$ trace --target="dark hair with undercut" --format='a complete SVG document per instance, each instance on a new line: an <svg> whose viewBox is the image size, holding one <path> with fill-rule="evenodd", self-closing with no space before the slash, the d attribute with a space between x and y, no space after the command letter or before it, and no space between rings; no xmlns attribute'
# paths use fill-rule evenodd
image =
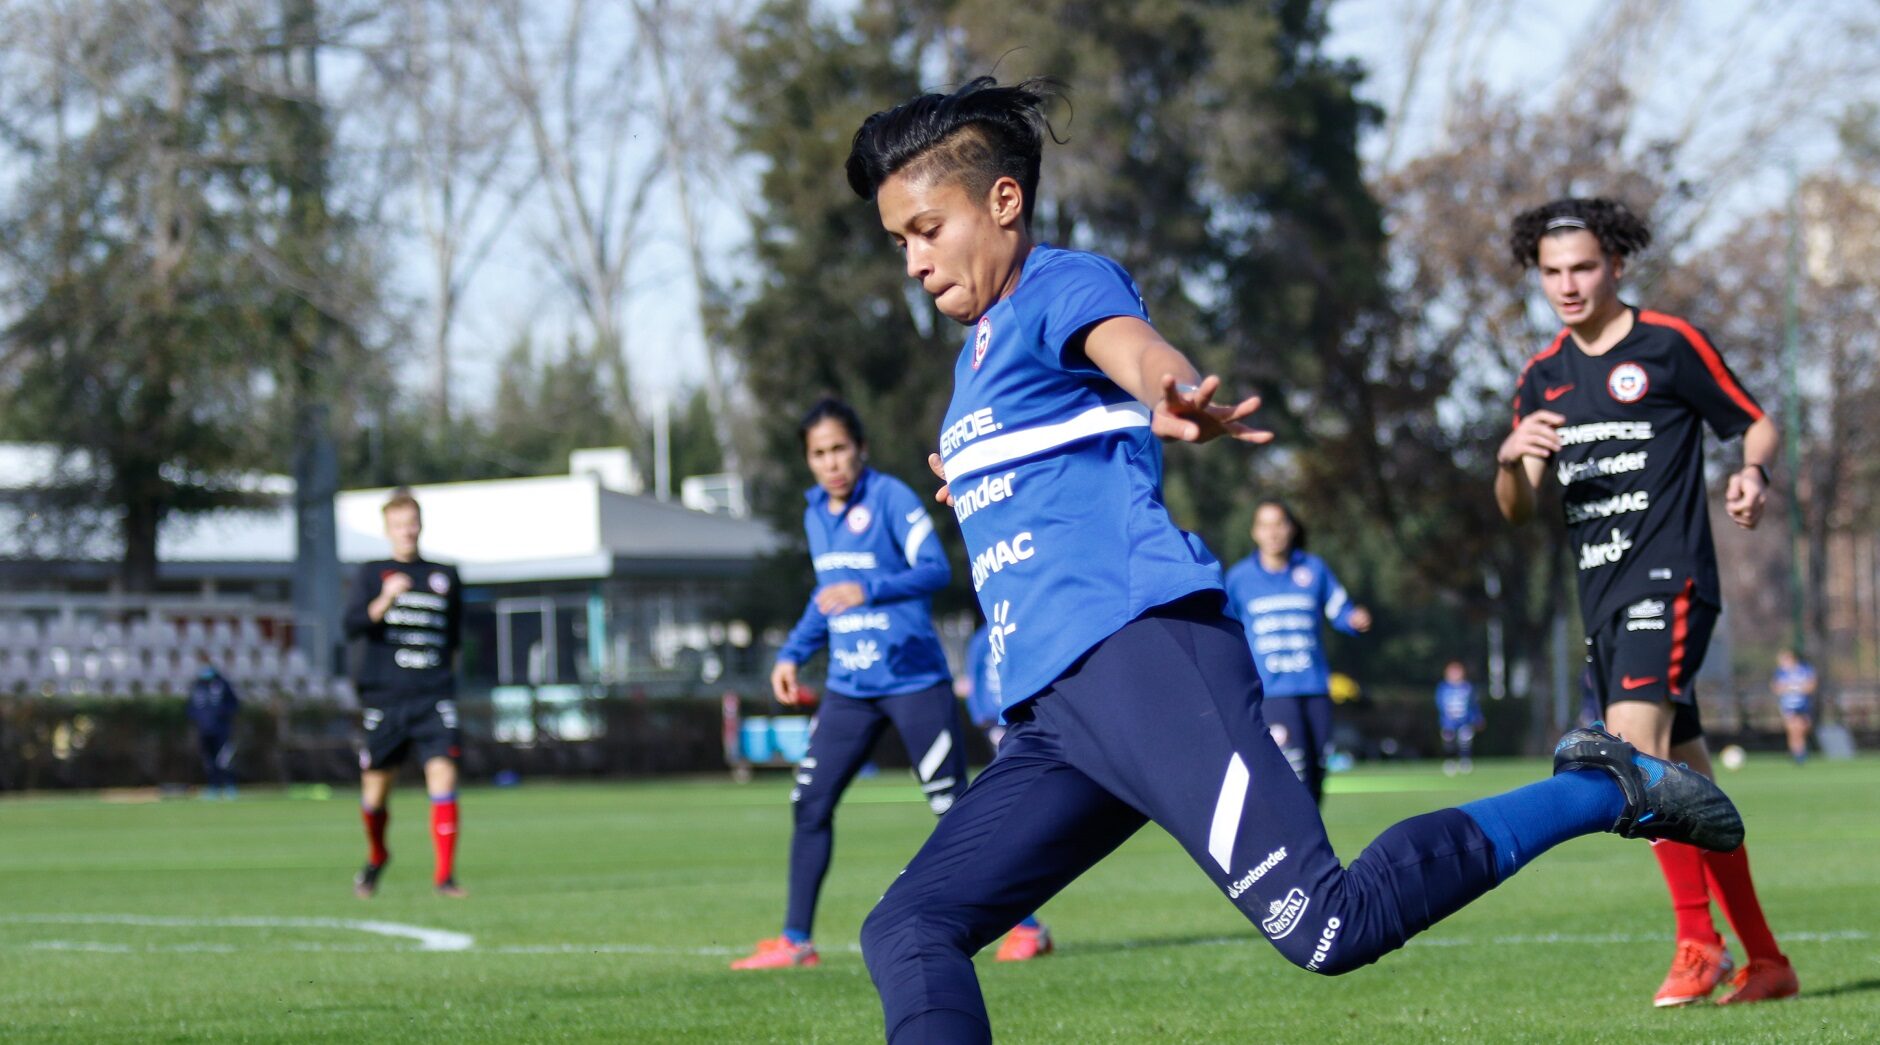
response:
<svg viewBox="0 0 1880 1045"><path fill-rule="evenodd" d="M1052 130L1043 107L1063 90L1060 84L1047 78L1033 78L1004 86L988 75L973 79L950 94L929 93L868 117L855 134L846 167L849 184L861 199L873 200L881 185L892 175L910 169L924 176L959 179L971 196L983 196L1001 177L1013 177L1024 194L1022 216L1028 225L1036 202L1044 135Z"/></svg>
<svg viewBox="0 0 1880 1045"><path fill-rule="evenodd" d="M1288 553L1306 550L1307 542L1307 529L1298 516L1287 502L1278 498L1271 497L1260 500L1255 507L1254 514L1256 518L1260 510L1270 506L1277 508L1288 522L1292 530L1292 536L1287 549Z"/></svg>
<svg viewBox="0 0 1880 1045"><path fill-rule="evenodd" d="M1610 256L1626 258L1650 246L1652 236L1649 227L1622 202L1607 198L1570 198L1557 199L1522 212L1515 217L1511 227L1509 245L1515 263L1525 269L1537 264L1540 241L1546 236L1564 234L1578 230L1590 232L1597 240L1603 252Z"/></svg>
<svg viewBox="0 0 1880 1045"><path fill-rule="evenodd" d="M861 420L853 408L843 401L834 397L825 397L814 404L804 416L799 424L798 431L800 444L807 450L807 440L810 430L825 420L834 420L842 425L858 448L866 446L866 439Z"/></svg>

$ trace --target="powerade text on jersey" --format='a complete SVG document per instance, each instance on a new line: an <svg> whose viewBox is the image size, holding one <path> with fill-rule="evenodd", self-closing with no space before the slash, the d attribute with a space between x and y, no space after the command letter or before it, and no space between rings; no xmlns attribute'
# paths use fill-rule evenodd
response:
<svg viewBox="0 0 1880 1045"><path fill-rule="evenodd" d="M1697 597L1717 607L1721 602L1714 547L1710 530L1702 458L1704 422L1723 440L1740 435L1764 414L1702 333L1678 317L1636 309L1632 330L1612 348L1597 357L1584 353L1566 330L1528 364L1519 381L1515 402L1515 423L1537 410L1555 411L1567 419L1557 431L1562 447L1546 464L1560 482L1571 553L1577 567L1582 611L1589 630L1641 599L1679 592L1690 579Z"/></svg>
<svg viewBox="0 0 1880 1045"><path fill-rule="evenodd" d="M1329 669L1321 638L1321 619L1348 634L1357 634L1349 621L1355 606L1322 559L1304 551L1294 551L1282 571L1268 571L1255 553L1228 569L1226 576L1227 612L1243 624L1267 698L1325 695L1329 692Z"/></svg>
<svg viewBox="0 0 1880 1045"><path fill-rule="evenodd" d="M945 656L931 622L931 595L950 580L950 569L931 520L917 495L899 479L865 468L841 513L830 513L828 494L818 486L808 490L804 522L818 589L841 582L859 582L865 593L865 603L827 618L818 608L813 594L778 657L801 664L826 644L829 651L827 688L844 696L867 698L912 692L950 681Z"/></svg>
<svg viewBox="0 0 1880 1045"><path fill-rule="evenodd" d="M971 562L972 582L987 620L989 657L1001 680L1001 706L1008 709L1042 692L1082 654L1146 610L1192 593L1221 587L1218 563L1198 539L1176 528L1161 502L1162 448L1150 430L1150 411L1103 374L1082 352L1081 336L1099 320L1121 316L1148 320L1139 293L1123 268L1105 257L1041 245L1030 251L1013 294L994 305L969 332L956 366L954 394L941 431L940 452Z"/></svg>
<svg viewBox="0 0 1880 1045"><path fill-rule="evenodd" d="M362 564L354 575L343 619L345 633L354 644L354 678L362 699L377 701L405 697L428 700L455 692L454 655L460 647L463 617L461 583L454 567L417 558L409 562L379 560ZM369 605L382 593L385 580L402 572L410 582L409 588L394 599L379 622L370 620Z"/></svg>

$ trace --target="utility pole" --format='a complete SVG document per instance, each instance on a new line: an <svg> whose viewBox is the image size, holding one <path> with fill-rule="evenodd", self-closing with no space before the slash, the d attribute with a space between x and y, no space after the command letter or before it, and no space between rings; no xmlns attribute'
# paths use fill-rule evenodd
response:
<svg viewBox="0 0 1880 1045"><path fill-rule="evenodd" d="M297 540L292 596L296 620L296 642L318 673L336 671L340 602L334 501L338 490L338 457L327 420L334 321L315 305L304 301L293 324L295 346L290 375L292 383L294 510ZM318 87L319 30L317 0L282 0L282 27L286 45L282 69L289 139L294 143L289 172L290 258L318 285L327 270L330 224L325 198L328 139Z"/></svg>
<svg viewBox="0 0 1880 1045"><path fill-rule="evenodd" d="M1804 587L1801 573L1803 525L1798 496L1801 442L1804 434L1797 380L1799 346L1798 285L1800 277L1800 181L1791 162L1789 174L1791 182L1783 311L1784 418L1787 430L1784 434L1787 512L1790 545L1791 645L1799 657L1805 654L1804 605Z"/></svg>

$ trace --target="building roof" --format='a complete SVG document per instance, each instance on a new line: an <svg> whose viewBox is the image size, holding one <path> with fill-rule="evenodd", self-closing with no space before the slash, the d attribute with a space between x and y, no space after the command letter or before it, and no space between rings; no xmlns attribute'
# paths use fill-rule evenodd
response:
<svg viewBox="0 0 1880 1045"><path fill-rule="evenodd" d="M594 474L420 485L409 488L423 509L424 533L421 543L425 556L456 564L466 583L610 577L618 572L657 572L663 565L688 569L740 566L777 548L778 536L764 523L694 510L654 498L608 490ZM389 553L380 512L392 489L342 491L335 506L341 561L367 562Z"/></svg>
<svg viewBox="0 0 1880 1045"><path fill-rule="evenodd" d="M690 508L608 488L595 473L411 486L424 511L423 554L457 565L466 583L601 578L621 573L736 570L779 546L778 536L765 523ZM290 572L295 550L291 478L258 474L241 478L243 489L276 502L268 508L226 510L165 519L159 532L158 553L164 574L217 573L239 564L245 573ZM107 519L38 540L21 495L89 470L83 461L38 444L0 443L0 559L58 561L76 565L110 563L120 555L114 526ZM392 491L383 488L342 491L334 502L339 559L347 564L368 561L388 555L380 508Z"/></svg>

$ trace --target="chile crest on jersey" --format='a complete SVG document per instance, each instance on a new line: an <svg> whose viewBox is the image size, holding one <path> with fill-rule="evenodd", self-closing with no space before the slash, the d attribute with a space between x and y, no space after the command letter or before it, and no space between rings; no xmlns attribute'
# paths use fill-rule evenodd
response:
<svg viewBox="0 0 1880 1045"><path fill-rule="evenodd" d="M1077 335L1103 319L1125 316L1148 320L1135 287L1121 267L1101 256L1040 245L1032 250L1014 292L994 305L971 330L956 361L954 393L940 433L940 452L969 556L973 586L992 629L989 652L1000 675L1004 708L1033 697L1084 652L1148 608L1220 584L1218 565L1199 541L1175 528L1161 502L1162 449L1149 430L1149 411L1094 366L1078 347Z"/></svg>

